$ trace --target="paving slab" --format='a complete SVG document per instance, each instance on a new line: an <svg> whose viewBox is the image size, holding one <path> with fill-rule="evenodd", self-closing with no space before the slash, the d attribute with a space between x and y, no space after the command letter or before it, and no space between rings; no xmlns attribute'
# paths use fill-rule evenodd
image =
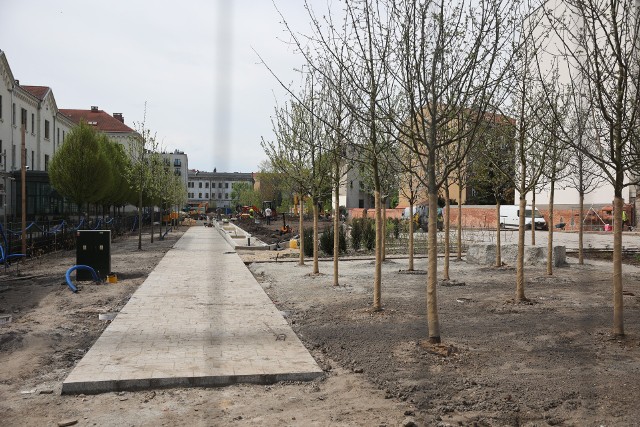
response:
<svg viewBox="0 0 640 427"><path fill-rule="evenodd" d="M237 383L269 384L279 381L296 381L311 380L322 375L322 371L239 257L214 227L191 227L164 257L65 380L62 387L62 394L92 394L106 392L180 386L222 386Z"/></svg>

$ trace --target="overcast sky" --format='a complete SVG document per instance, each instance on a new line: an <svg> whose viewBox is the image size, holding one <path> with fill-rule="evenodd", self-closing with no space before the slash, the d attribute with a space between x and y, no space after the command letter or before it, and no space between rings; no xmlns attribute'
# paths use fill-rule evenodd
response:
<svg viewBox="0 0 640 427"><path fill-rule="evenodd" d="M285 92L259 61L253 48L288 82L300 80L293 71L303 61L282 41L288 38L271 0L113 0L109 2L74 0L0 0L0 48L4 51L15 78L25 85L51 86L59 108L84 109L96 106L109 113L123 113L126 124L132 127L143 119L145 101L147 105L146 127L156 132L162 147L169 152L178 149L188 153L190 169L247 172L257 171L259 162L266 158L260 145L261 137L272 139L271 118L276 99L285 100ZM278 7L292 24L306 31L309 27L302 0L276 0Z"/></svg>

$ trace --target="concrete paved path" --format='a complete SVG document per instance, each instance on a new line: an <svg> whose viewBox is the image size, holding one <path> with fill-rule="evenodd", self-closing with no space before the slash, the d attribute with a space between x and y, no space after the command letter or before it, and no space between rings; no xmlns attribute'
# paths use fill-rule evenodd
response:
<svg viewBox="0 0 640 427"><path fill-rule="evenodd" d="M63 383L62 394L103 392L177 386L219 386L237 383L269 383L288 380L310 380L321 375L321 370L241 260L215 228L191 227L161 261Z"/></svg>

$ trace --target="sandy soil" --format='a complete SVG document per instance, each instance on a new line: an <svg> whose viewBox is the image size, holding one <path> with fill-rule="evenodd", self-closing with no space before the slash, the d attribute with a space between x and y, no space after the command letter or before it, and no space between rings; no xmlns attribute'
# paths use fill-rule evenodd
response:
<svg viewBox="0 0 640 427"><path fill-rule="evenodd" d="M515 289L513 268L495 269L452 263L452 278L464 286L440 286L438 290L443 346L426 346L425 274L405 274L406 259L387 260L383 270L383 313L371 313L373 261L357 260L341 262L340 287L332 287L331 264L323 261L320 276L310 276L311 265L298 266L294 253L280 252L278 262L267 262L264 251L240 252L264 288L327 374L323 379L308 383L291 383L262 386L241 385L215 389L171 389L86 396L59 396L62 381L107 325L97 314L121 308L163 255L175 242L181 233L170 233L165 241L150 244L146 236L143 251L136 251L136 238L121 238L112 246L112 265L120 280L116 285L83 285L81 292L73 296L64 283L64 270L74 263L74 252L61 252L24 263L17 277L14 269L0 276L0 314L11 314L14 321L0 326L0 426L56 425L63 421L77 421L77 425L122 426L315 425L319 426L382 425L530 425L628 426L638 424L640 385L640 269L625 267L625 303L626 339L614 340L610 335L611 315L610 265L596 262L557 269L554 277L546 277L542 268L527 268L527 296L534 302L530 305L515 305L509 301ZM415 267L426 268L424 258Z"/></svg>

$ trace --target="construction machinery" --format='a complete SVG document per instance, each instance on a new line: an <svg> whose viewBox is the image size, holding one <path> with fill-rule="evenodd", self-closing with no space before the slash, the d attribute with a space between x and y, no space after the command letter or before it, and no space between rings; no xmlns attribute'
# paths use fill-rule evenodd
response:
<svg viewBox="0 0 640 427"><path fill-rule="evenodd" d="M262 216L262 212L259 208L254 205L249 206L245 205L246 206L241 206L239 214L240 219L256 218L256 216Z"/></svg>
<svg viewBox="0 0 640 427"><path fill-rule="evenodd" d="M282 235L289 233L293 232L292 231L291 227L286 223L286 215L283 211L282 215L283 219L283 225L279 230L279 234Z"/></svg>

